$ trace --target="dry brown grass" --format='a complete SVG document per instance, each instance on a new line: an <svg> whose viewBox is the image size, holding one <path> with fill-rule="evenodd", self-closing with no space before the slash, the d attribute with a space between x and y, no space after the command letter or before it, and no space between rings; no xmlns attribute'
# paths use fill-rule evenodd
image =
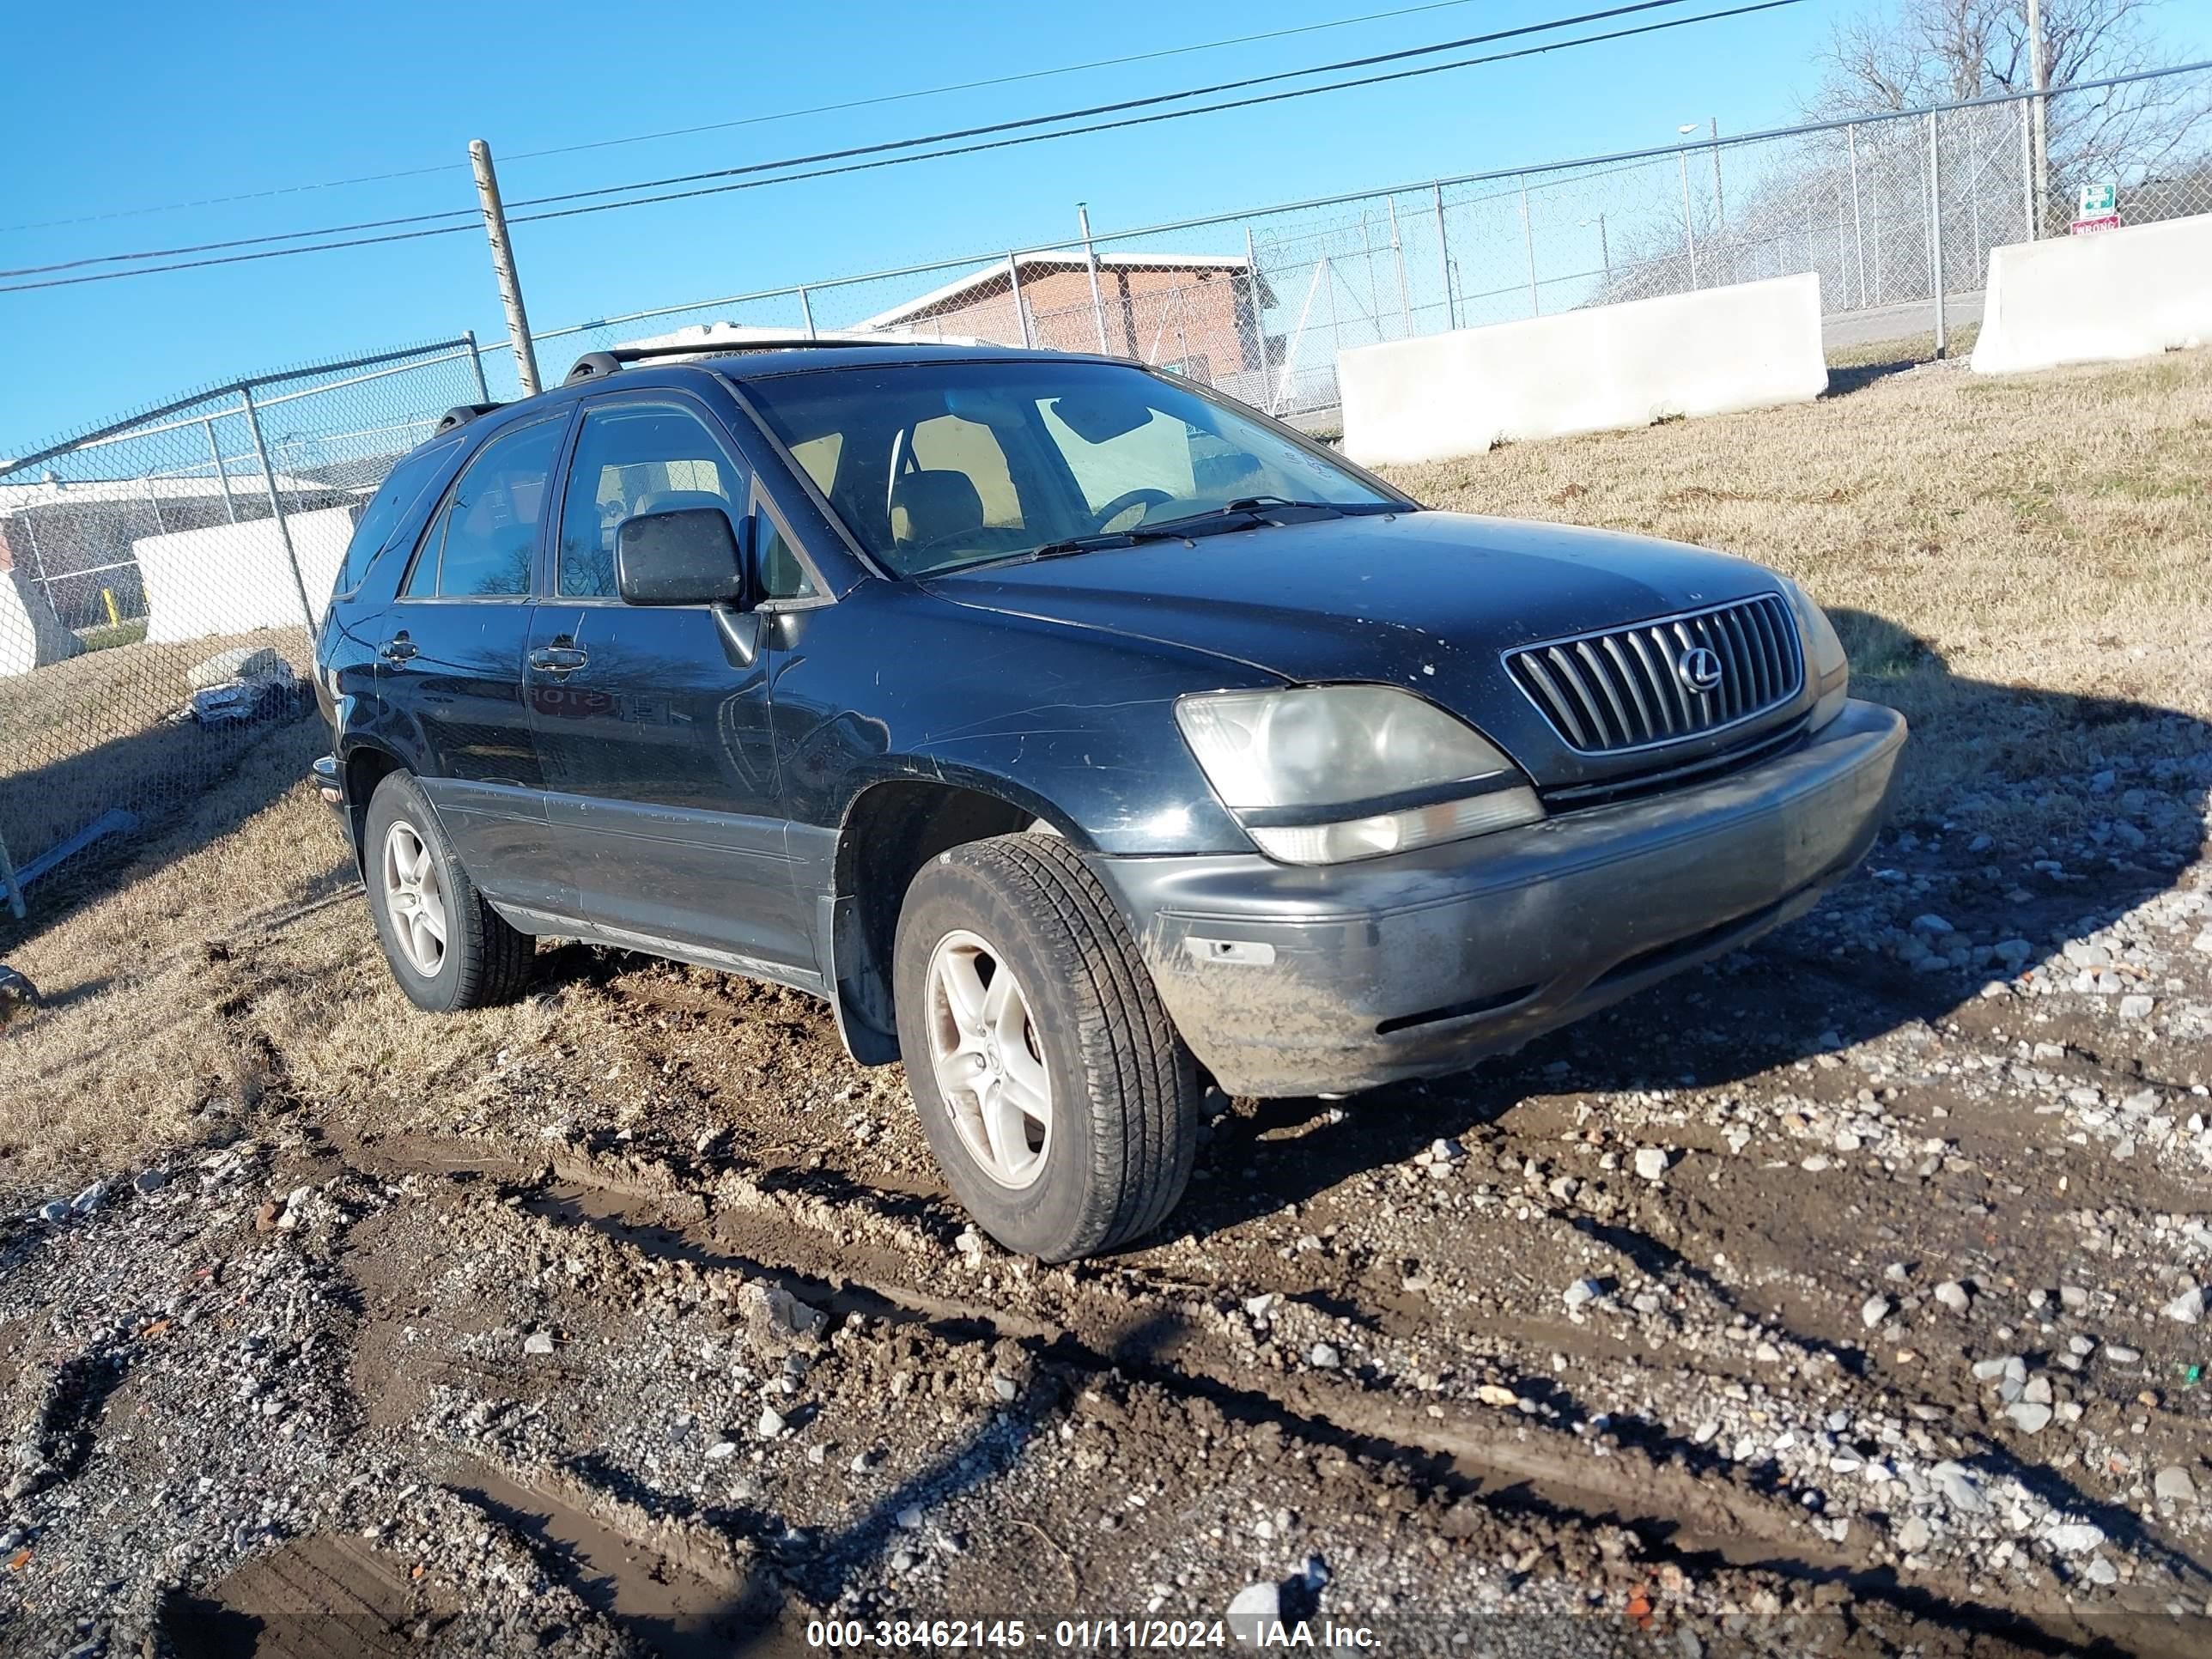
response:
<svg viewBox="0 0 2212 1659"><path fill-rule="evenodd" d="M304 629L268 629L173 644L121 643L19 676L0 678L0 833L18 860L28 859L85 824L109 805L142 811L191 796L228 771L241 751L258 742L263 733L251 726L215 729L170 720L191 695L188 678L191 667L232 647L272 647L303 673L313 653Z"/></svg>
<svg viewBox="0 0 2212 1659"><path fill-rule="evenodd" d="M1981 380L1958 362L1897 373L1813 404L1565 441L1510 446L1466 460L1401 471L1398 481L1432 506L1623 529L1724 549L1794 575L1844 623L1862 690L1900 707L1915 722L1903 808L1931 814L1968 779L1994 765L2059 771L2116 740L2111 725L2139 724L2144 744L2203 741L2202 727L2134 716L2122 704L2212 718L2206 647L2212 641L2212 349L2124 366ZM1990 696L1990 687L2062 693L2087 705ZM1992 709L2022 719L2019 732L1988 729Z"/></svg>
<svg viewBox="0 0 2212 1659"><path fill-rule="evenodd" d="M2159 708L2212 718L2212 679L2202 666L2212 639L2212 351L2142 364L1984 382L1954 367L1892 375L1814 405L1508 449L1403 475L1416 494L1438 506L1617 527L1719 546L1790 572L1847 618L1863 688L1903 707L1917 724L1905 810L1931 811L1998 772L2032 781L2078 769L2097 744L2202 744L2204 727L2155 717ZM387 978L362 903L349 896L277 929L247 927L246 918L333 891L347 877L337 830L303 786L220 836L244 800L297 774L281 745L260 755L112 893L40 929L9 955L60 1004L0 1041L0 1188L18 1191L95 1170L128 1169L207 1127L206 1103L343 1098L402 1122L462 1119L502 1052L545 1042L594 1050L606 1006L594 993L559 991L517 1007L443 1020L415 1014Z"/></svg>

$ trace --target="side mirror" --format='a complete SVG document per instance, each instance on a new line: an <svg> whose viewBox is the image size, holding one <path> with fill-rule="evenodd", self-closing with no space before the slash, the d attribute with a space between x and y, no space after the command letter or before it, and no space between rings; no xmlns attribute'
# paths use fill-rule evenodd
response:
<svg viewBox="0 0 2212 1659"><path fill-rule="evenodd" d="M629 603L647 605L683 605L740 602L745 596L744 563L738 539L727 514L719 507L685 507L637 515L623 520L618 530L616 558L617 586L621 597Z"/></svg>

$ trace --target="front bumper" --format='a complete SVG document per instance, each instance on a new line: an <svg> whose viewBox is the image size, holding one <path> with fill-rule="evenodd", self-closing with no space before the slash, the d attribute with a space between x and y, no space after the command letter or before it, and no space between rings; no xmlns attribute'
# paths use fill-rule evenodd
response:
<svg viewBox="0 0 2212 1659"><path fill-rule="evenodd" d="M1452 1072L1741 945L1807 909L1866 854L1881 823L1906 724L1891 709L1857 701L1802 747L1710 783L1418 852L1324 868L1280 866L1255 854L1096 858L1096 866L1130 918L1167 1009L1187 1042L1226 1092L1267 1097L1348 1092L1406 1078Z"/></svg>

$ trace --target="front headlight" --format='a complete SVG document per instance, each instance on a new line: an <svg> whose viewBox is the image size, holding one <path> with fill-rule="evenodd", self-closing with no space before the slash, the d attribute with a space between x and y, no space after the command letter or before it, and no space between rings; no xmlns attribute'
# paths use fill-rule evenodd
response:
<svg viewBox="0 0 2212 1659"><path fill-rule="evenodd" d="M1346 685L1189 696L1176 702L1177 722L1207 779L1264 853L1284 862L1320 865L1406 850L1540 819L1544 813L1532 787L1509 759L1473 729L1412 694L1388 687Z"/></svg>
<svg viewBox="0 0 2212 1659"><path fill-rule="evenodd" d="M1846 651L1826 613L1798 584L1785 577L1778 578L1796 615L1815 699L1809 727L1817 731L1841 713L1849 696L1849 668Z"/></svg>

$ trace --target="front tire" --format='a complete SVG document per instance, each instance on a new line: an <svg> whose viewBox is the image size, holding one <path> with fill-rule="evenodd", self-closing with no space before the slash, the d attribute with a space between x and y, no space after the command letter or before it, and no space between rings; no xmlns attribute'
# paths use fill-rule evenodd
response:
<svg viewBox="0 0 2212 1659"><path fill-rule="evenodd" d="M1109 1249L1153 1231L1182 1198L1195 1157L1200 1090L1194 1060L1174 1030L1121 916L1081 856L1059 837L1018 834L955 847L926 864L908 888L896 931L894 981L901 1048L926 1134L951 1187L983 1229L1012 1250L1059 1262Z"/></svg>
<svg viewBox="0 0 2212 1659"><path fill-rule="evenodd" d="M391 972L411 1001L428 1012L450 1012L514 1000L527 988L534 949L532 939L511 927L483 899L447 840L419 784L407 773L395 771L380 781L371 799L364 830L364 865L370 908Z"/></svg>

